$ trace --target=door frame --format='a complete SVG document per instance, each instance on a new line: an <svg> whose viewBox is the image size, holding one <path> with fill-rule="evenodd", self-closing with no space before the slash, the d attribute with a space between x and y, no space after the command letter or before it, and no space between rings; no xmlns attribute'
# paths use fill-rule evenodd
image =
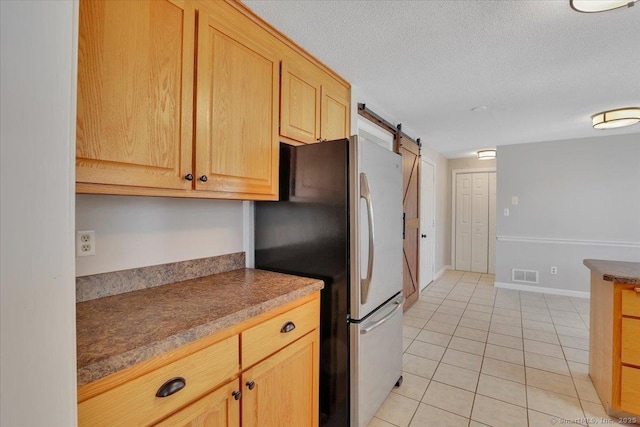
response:
<svg viewBox="0 0 640 427"><path fill-rule="evenodd" d="M420 155L420 162L424 161L433 167L433 179L434 181L433 186L434 188L432 200L432 207L433 229L434 235L431 241L430 249L429 253L431 254L431 264L433 267L433 279L434 281L436 276L435 267L435 259L436 237L437 217L436 219L437 207L436 205L437 201L437 192L438 190L436 185L437 179L437 163L425 155ZM420 219L424 218L422 210L422 188L420 185L419 216ZM418 289L419 295L422 290L420 285L421 273L422 273L419 268L418 283ZM420 184L422 183L422 164L420 164L421 173L420 174ZM429 286L427 285L425 289Z"/></svg>
<svg viewBox="0 0 640 427"><path fill-rule="evenodd" d="M456 269L455 257L456 251L456 204L457 190L456 186L458 173L459 174L487 172L496 172L496 167L490 168L478 168L458 169L454 169L451 171L452 175L451 188L451 205L452 209L451 214L451 263L454 270Z"/></svg>

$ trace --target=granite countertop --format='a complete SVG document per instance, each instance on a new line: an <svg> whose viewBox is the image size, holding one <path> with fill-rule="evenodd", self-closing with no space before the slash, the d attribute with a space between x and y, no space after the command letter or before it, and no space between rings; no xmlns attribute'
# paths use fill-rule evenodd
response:
<svg viewBox="0 0 640 427"><path fill-rule="evenodd" d="M161 286L78 303L76 304L77 343L77 384L81 386L192 342L320 290L324 283L318 280L253 269L240 269Z"/></svg>
<svg viewBox="0 0 640 427"><path fill-rule="evenodd" d="M592 271L602 275L603 280L620 283L631 284L640 284L640 262L627 262L602 260L586 259L582 262Z"/></svg>

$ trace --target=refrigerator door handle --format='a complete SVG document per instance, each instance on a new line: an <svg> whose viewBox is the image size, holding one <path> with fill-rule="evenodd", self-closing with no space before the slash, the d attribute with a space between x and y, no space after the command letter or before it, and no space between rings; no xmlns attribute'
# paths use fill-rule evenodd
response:
<svg viewBox="0 0 640 427"><path fill-rule="evenodd" d="M364 199L366 203L368 216L369 247L368 256L367 274L365 278L361 279L361 304L366 303L369 292L369 287L371 282L374 259L374 233L373 210L370 190L367 177L365 173L360 173L360 197Z"/></svg>
<svg viewBox="0 0 640 427"><path fill-rule="evenodd" d="M361 334L365 334L373 330L381 325L394 316L397 311L401 309L404 301L404 297L401 297L399 300L393 301L396 306L391 312L386 315L381 319L361 329L360 332Z"/></svg>

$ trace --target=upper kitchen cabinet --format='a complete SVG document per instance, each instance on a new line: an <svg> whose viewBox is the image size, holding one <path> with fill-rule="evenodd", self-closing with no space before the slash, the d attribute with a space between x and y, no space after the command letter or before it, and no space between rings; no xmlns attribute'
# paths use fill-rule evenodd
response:
<svg viewBox="0 0 640 427"><path fill-rule="evenodd" d="M105 184L166 189L189 189L192 184L183 177L192 171L192 123L195 11L191 3L175 1L87 1L80 1L78 68L76 167L76 179L79 184L79 192L95 192L82 184Z"/></svg>
<svg viewBox="0 0 640 427"><path fill-rule="evenodd" d="M332 79L325 81L322 86L322 101L321 124L321 135L323 140L334 140L350 136L350 90Z"/></svg>
<svg viewBox="0 0 640 427"><path fill-rule="evenodd" d="M79 31L76 166L76 193L83 193L263 200L278 200L279 141L299 144L349 136L349 84L235 0L146 0L126 1L80 0Z"/></svg>
<svg viewBox="0 0 640 427"><path fill-rule="evenodd" d="M311 143L348 137L350 133L350 88L336 80L329 74L299 55L284 58L281 67L280 129L281 140L294 144Z"/></svg>
<svg viewBox="0 0 640 427"><path fill-rule="evenodd" d="M225 2L211 2L200 9L198 26L196 118L196 189L210 191L223 198L272 199L277 198L278 160L279 149L278 130L279 59L277 53L278 42L273 36Z"/></svg>

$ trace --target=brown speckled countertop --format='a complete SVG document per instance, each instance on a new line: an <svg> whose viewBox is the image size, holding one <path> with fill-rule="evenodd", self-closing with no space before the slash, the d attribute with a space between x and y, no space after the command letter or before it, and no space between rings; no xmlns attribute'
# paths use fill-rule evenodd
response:
<svg viewBox="0 0 640 427"><path fill-rule="evenodd" d="M603 280L620 283L633 284L640 284L640 262L628 262L603 260L585 259L582 263L592 271L602 275Z"/></svg>
<svg viewBox="0 0 640 427"><path fill-rule="evenodd" d="M323 281L252 269L240 269L227 272L171 284L83 302L76 304L78 387L169 351L320 290L323 285Z"/></svg>

